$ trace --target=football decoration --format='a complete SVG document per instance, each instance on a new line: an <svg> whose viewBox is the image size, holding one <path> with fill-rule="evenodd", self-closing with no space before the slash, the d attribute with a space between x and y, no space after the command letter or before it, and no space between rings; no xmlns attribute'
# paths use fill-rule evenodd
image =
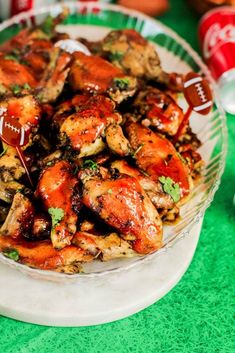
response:
<svg viewBox="0 0 235 353"><path fill-rule="evenodd" d="M25 130L21 125L15 116L10 115L7 108L3 107L0 106L0 136L3 141L4 142L8 145L15 147L20 159L28 177L30 184L33 185L30 175L21 147L28 143L28 139Z"/></svg>
<svg viewBox="0 0 235 353"><path fill-rule="evenodd" d="M174 137L174 142L176 142L182 134L185 128L188 123L192 110L202 115L207 115L210 111L213 105L213 99L211 90L209 86L208 82L199 75L193 72L189 72L185 77L183 85L183 89L184 95L189 107L184 116L184 118L180 125L176 134Z"/></svg>
<svg viewBox="0 0 235 353"><path fill-rule="evenodd" d="M186 75L184 82L184 94L187 101L189 105L194 111L203 115L207 115L210 111L213 104L212 94L209 86L208 82L199 75L193 72L191 72Z"/></svg>
<svg viewBox="0 0 235 353"><path fill-rule="evenodd" d="M21 125L18 121L18 120L12 117L7 114L7 109L1 109L0 107L0 134L2 139L5 143L14 147L22 146L26 144L26 137L24 128Z"/></svg>

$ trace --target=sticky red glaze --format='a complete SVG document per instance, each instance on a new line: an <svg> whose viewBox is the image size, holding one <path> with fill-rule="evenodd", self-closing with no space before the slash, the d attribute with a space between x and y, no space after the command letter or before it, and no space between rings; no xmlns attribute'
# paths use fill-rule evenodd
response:
<svg viewBox="0 0 235 353"><path fill-rule="evenodd" d="M15 85L18 85L22 86L27 83L28 84L33 88L36 87L37 82L26 66L22 65L14 60L7 60L2 57L0 57L0 82L5 86L9 88L10 88Z"/></svg>
<svg viewBox="0 0 235 353"><path fill-rule="evenodd" d="M86 183L85 188L86 192L84 194L83 201L86 206L96 211L105 222L114 227L122 234L130 234L136 237L136 239L133 243L133 249L139 253L146 254L154 251L160 248L162 232L160 225L157 221L157 214L152 204L149 205L146 200L147 197L137 180L133 177L125 175L121 175L120 177L114 180L110 179L99 181L95 180L91 180ZM153 210L148 208L153 207Z"/></svg>
<svg viewBox="0 0 235 353"><path fill-rule="evenodd" d="M178 183L181 189L181 195L182 197L188 194L190 189L189 180L189 171L178 155L177 152L171 142L155 133L151 130L136 123L130 123L126 130L132 147L136 150L139 146L143 146L135 156L137 165L149 174L154 181L157 181L160 176L168 176L176 183Z"/></svg>
<svg viewBox="0 0 235 353"><path fill-rule="evenodd" d="M146 117L151 121L156 122L152 124L157 127L159 131L167 132L170 135L174 135L177 131L184 117L183 111L174 100L173 98L157 89L153 89L146 95L146 102L149 107L149 109L146 114Z"/></svg>
<svg viewBox="0 0 235 353"><path fill-rule="evenodd" d="M62 220L52 229L54 238L52 240L54 246L60 248L66 245L70 244L72 237L76 230L76 226L77 216L73 209L72 204L72 199L74 191L74 188L78 181L71 173L71 168L69 163L65 161L59 161L52 166L46 169L42 174L39 181L36 192L36 196L40 197L43 201L44 205L46 209L53 208L59 208L63 210L64 214Z"/></svg>
<svg viewBox="0 0 235 353"><path fill-rule="evenodd" d="M3 252L6 250L13 249L17 250L20 256L20 262L32 267L38 268L44 270L54 270L64 265L71 264L76 261L83 261L85 262L93 260L93 256L88 254L83 250L73 245L67 246L63 250L58 250L54 249L50 241L40 241L30 242L15 240L9 237L0 236L0 251Z"/></svg>
<svg viewBox="0 0 235 353"><path fill-rule="evenodd" d="M75 106L78 112L71 115L65 119L61 127L61 133L65 132L68 137L69 137L71 144L75 149L80 150L83 145L92 143L99 137L100 137L106 126L109 121L116 122L120 122L121 118L119 114L114 111L114 103L110 99L103 96L95 96L93 97L80 95L73 98L70 102L64 103L63 109L67 109ZM59 119L59 116L56 118Z"/></svg>
<svg viewBox="0 0 235 353"><path fill-rule="evenodd" d="M73 213L71 204L71 200L74 188L77 183L77 179L71 175L71 168L69 163L65 161L59 161L52 166L44 170L44 171L40 178L37 190L37 194L43 199L46 208L54 207L63 209L65 213Z"/></svg>
<svg viewBox="0 0 235 353"><path fill-rule="evenodd" d="M200 114L205 115L207 115L210 111L212 107L212 101L213 99L211 90L208 83L205 79L201 78L201 76L193 72L191 72L186 75L184 82L184 94L187 101L191 108ZM187 84L193 79L197 79L197 78L202 80L198 82L190 84L190 86L186 87ZM201 109L200 107L209 102L211 103L211 105L207 107Z"/></svg>
<svg viewBox="0 0 235 353"><path fill-rule="evenodd" d="M114 66L112 64L98 56L87 56L80 52L75 52L73 55L73 61L70 72L70 81L71 85L74 90L79 90L91 92L103 93L107 91L112 85L113 79L116 77L125 77L122 71Z"/></svg>

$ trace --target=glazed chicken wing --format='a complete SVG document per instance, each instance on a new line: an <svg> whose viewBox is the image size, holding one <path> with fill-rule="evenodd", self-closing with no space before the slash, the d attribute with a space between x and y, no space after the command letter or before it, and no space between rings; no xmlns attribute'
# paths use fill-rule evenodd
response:
<svg viewBox="0 0 235 353"><path fill-rule="evenodd" d="M125 99L129 97L133 96L136 90L137 83L136 78L130 76L126 76L119 68L117 68L107 61L100 57L92 56L88 56L80 52L75 52L73 55L73 59L69 76L69 81L71 86L74 91L79 91L93 93L97 93L102 94L107 93L115 102L120 103Z"/></svg>
<svg viewBox="0 0 235 353"><path fill-rule="evenodd" d="M62 145L66 145L69 143L73 149L79 151L79 157L89 156L98 153L104 149L105 145L102 138L105 134L105 128L112 123L120 123L122 119L119 113L115 112L114 108L115 106L113 102L108 98L98 95L93 97L85 96L78 96L76 102L77 112L64 119L62 114L62 123L60 127L60 137ZM57 114L57 123L59 122L59 118Z"/></svg>
<svg viewBox="0 0 235 353"><path fill-rule="evenodd" d="M136 31L132 29L125 29L123 30L115 30L110 32L101 43L101 47L103 51L103 55L117 67L121 69L126 73L137 77L155 81L165 85L169 88L176 91L182 91L183 85L183 79L182 75L175 73L167 73L163 71L158 54L154 46L144 38Z"/></svg>
<svg viewBox="0 0 235 353"><path fill-rule="evenodd" d="M21 238L30 232L32 227L34 216L34 208L31 202L25 196L18 192L15 195L11 207L7 216L4 223L0 229L0 235L7 236L17 239Z"/></svg>
<svg viewBox="0 0 235 353"><path fill-rule="evenodd" d="M69 245L64 248L60 250L56 250L52 245L50 241L39 241L30 243L23 240L16 240L9 237L0 236L0 251L9 256L13 251L15 256L15 261L19 261L19 262L34 268L38 268L42 270L53 270L59 272L65 272L71 274L79 272L81 269L81 263L91 261L95 258L92 254L74 245Z"/></svg>
<svg viewBox="0 0 235 353"><path fill-rule="evenodd" d="M74 205L74 199L77 202L74 194L76 185L78 182L76 178L72 175L70 164L65 161L58 161L53 166L46 168L40 178L37 188L36 194L43 202L45 207L52 217L51 241L55 248L60 249L71 243L72 236L76 231L77 214L74 210L75 206L79 207L79 201L78 205Z"/></svg>
<svg viewBox="0 0 235 353"><path fill-rule="evenodd" d="M125 174L115 175L113 177L104 179L99 176L89 176L86 171L83 171L80 176L84 186L82 200L85 205L99 215L106 223L115 228L122 234L133 237L133 249L140 254L146 254L154 251L161 247L162 235L162 223L156 210L137 180L134 178Z"/></svg>
<svg viewBox="0 0 235 353"><path fill-rule="evenodd" d="M163 191L161 183L157 181L156 182L152 180L149 176L142 174L144 173L135 168L131 166L124 160L117 160L113 162L112 161L111 167L118 170L120 173L129 175L137 179L141 186L147 194L150 199L157 209L164 209L166 210L171 209L174 207L174 203L171 197Z"/></svg>
<svg viewBox="0 0 235 353"><path fill-rule="evenodd" d="M7 93L12 91L14 92L16 87L18 89L23 89L24 87L28 87L32 88L36 87L36 83L37 84L36 80L32 74L26 66L19 63L13 59L5 57L4 56L0 54L0 93L2 94Z"/></svg>
<svg viewBox="0 0 235 353"><path fill-rule="evenodd" d="M54 48L50 52L50 61L44 73L42 78L37 87L39 91L38 96L39 100L43 103L50 103L55 101L58 97L62 91L70 69L69 65L71 58L70 54L63 51L58 48Z"/></svg>
<svg viewBox="0 0 235 353"><path fill-rule="evenodd" d="M126 30L111 31L104 39L102 43L102 48L104 52L108 59L116 66L121 69L126 73L138 77L144 77L152 79L154 78L157 79L162 80L163 72L160 64L160 60L156 51L154 47L139 34L139 33L132 29L124 29Z"/></svg>
<svg viewBox="0 0 235 353"><path fill-rule="evenodd" d="M132 122L125 128L132 148L136 151L135 157L138 167L145 171L154 181L158 181L161 176L172 178L170 179L179 185L181 197L188 195L190 188L190 178L189 171L170 141L153 132L153 131L136 123Z"/></svg>
<svg viewBox="0 0 235 353"><path fill-rule="evenodd" d="M84 250L88 252L97 258L98 256L102 258L102 261L108 261L112 259L124 257L132 257L136 255L136 252L132 248L131 244L127 241L119 237L115 232L105 236L99 235L95 235L90 233L84 232L77 232L73 238L73 244Z"/></svg>
<svg viewBox="0 0 235 353"><path fill-rule="evenodd" d="M183 111L174 100L173 98L157 88L149 87L144 91L141 91L136 98L133 105L137 108L137 112L143 117L142 124L145 126L151 126L155 127L158 131L173 136L177 133L179 127L184 117Z"/></svg>

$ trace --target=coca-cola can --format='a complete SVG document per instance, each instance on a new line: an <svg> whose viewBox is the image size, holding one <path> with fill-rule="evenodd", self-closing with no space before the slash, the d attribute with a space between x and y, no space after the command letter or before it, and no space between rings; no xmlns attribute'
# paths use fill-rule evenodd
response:
<svg viewBox="0 0 235 353"><path fill-rule="evenodd" d="M210 11L203 16L199 25L199 37L204 58L213 76L218 84L221 101L226 111L232 114L235 114L235 7L224 6Z"/></svg>
<svg viewBox="0 0 235 353"><path fill-rule="evenodd" d="M58 0L0 0L0 20L3 20L22 12L30 10L33 8L38 8L43 6L50 5L54 4L58 2Z"/></svg>

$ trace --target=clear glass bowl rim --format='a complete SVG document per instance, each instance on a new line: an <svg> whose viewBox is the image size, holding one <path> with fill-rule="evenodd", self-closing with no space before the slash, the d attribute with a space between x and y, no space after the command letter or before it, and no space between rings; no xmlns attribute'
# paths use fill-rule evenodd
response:
<svg viewBox="0 0 235 353"><path fill-rule="evenodd" d="M222 150L220 163L214 184L207 196L205 201L201 208L176 239L174 239L168 243L161 249L149 255L139 258L133 263L100 272L70 274L60 273L48 270L42 270L29 267L26 265L15 262L0 254L0 262L5 264L22 272L33 277L37 277L43 279L59 281L68 280L95 278L102 276L120 273L128 270L138 265L151 261L155 257L170 249L174 244L188 235L190 231L203 217L206 210L210 205L213 200L215 193L219 187L225 166L227 150L227 132L225 112L222 107L219 96L218 88L208 68L203 62L201 58L189 44L173 30L159 21L148 16L138 11L126 8L119 5L100 3L90 1L88 2L68 2L47 6L21 13L1 23L0 24L0 32L15 24L19 24L23 20L29 19L30 17L53 12L60 12L63 7L66 7L72 9L78 9L85 6L88 10L94 8L99 8L103 10L109 10L123 13L132 17L135 16L141 20L151 22L156 25L156 22L162 30L180 44L187 51L203 72L213 88L214 98L219 113L222 126Z"/></svg>

